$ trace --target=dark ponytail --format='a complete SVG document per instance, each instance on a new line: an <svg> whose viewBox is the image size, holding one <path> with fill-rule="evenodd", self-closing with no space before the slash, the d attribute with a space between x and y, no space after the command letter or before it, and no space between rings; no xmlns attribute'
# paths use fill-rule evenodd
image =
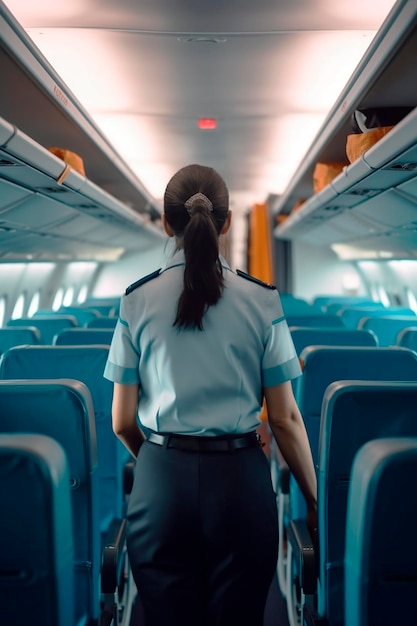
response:
<svg viewBox="0 0 417 626"><path fill-rule="evenodd" d="M228 190L222 177L212 168L196 165L192 165L181 169L168 183L164 198L164 208L166 219L177 239L177 244L184 249L185 259L184 282L183 290L179 298L176 317L173 324L179 328L197 328L203 331L203 316L208 308L216 304L221 297L224 287L222 268L219 258L219 236L228 216Z"/></svg>

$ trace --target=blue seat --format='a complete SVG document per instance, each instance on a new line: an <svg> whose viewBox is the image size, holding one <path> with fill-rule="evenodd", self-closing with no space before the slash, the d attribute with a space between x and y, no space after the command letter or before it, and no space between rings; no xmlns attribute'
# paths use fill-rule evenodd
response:
<svg viewBox="0 0 417 626"><path fill-rule="evenodd" d="M349 493L346 540L345 570L345 626L367 626L374 623L380 626L391 626L395 624L410 626L417 624L417 609L415 601L417 593L417 544L415 540L415 531L417 512L417 493L415 477L417 473L417 438L384 439L367 443L359 452L354 462Z"/></svg>
<svg viewBox="0 0 417 626"><path fill-rule="evenodd" d="M318 315L322 314L321 308L309 303L305 300L301 298L289 297L284 295L282 296L280 295L281 302L284 313L286 316L297 315Z"/></svg>
<svg viewBox="0 0 417 626"><path fill-rule="evenodd" d="M41 335L41 344L51 345L53 341L54 336L64 328L75 327L78 325L75 317L66 315L48 315L40 316L37 317L12 319L8 320L6 325L7 327L26 326L32 326L37 328Z"/></svg>
<svg viewBox="0 0 417 626"><path fill-rule="evenodd" d="M305 586L310 594L317 592L317 614L330 625L343 624L344 608L344 571L345 537L348 491L353 460L358 450L368 441L388 437L417 436L417 382L345 380L332 383L327 389L323 399L318 467L318 521L319 541L318 562L310 572L312 580L305 580ZM293 569L307 546L293 540L296 536L301 537L304 522L295 521L290 523L288 533L291 549L295 548L295 558L290 562ZM316 579L317 568L319 573L318 583Z"/></svg>
<svg viewBox="0 0 417 626"><path fill-rule="evenodd" d="M110 328L73 328L69 329L64 329L54 337L54 345L110 345L114 331Z"/></svg>
<svg viewBox="0 0 417 626"><path fill-rule="evenodd" d="M71 306L69 307L61 307L57 312L58 315L70 315L74 316L77 320L79 326L84 326L90 321L100 316L99 312L95 310L91 309L87 309L80 307Z"/></svg>
<svg viewBox="0 0 417 626"><path fill-rule="evenodd" d="M314 463L317 467L319 448L319 439L322 405L327 387L333 382L353 379L365 381L373 380L390 381L417 381L417 354L408 349L396 347L375 347L309 346L301 354L301 358L304 362L304 369L303 374L296 389L296 399L303 417L311 448ZM289 495L288 518L283 517L283 513L279 511L280 534L283 542L285 537L285 532L290 520L303 519L306 514L306 507L304 499L296 482L291 475L289 489ZM284 560L284 568L287 569L287 562ZM284 587L283 594L288 591ZM283 556L286 551L282 548Z"/></svg>
<svg viewBox="0 0 417 626"><path fill-rule="evenodd" d="M417 328L405 328L399 332L397 336L397 345L411 349L417 352Z"/></svg>
<svg viewBox="0 0 417 626"><path fill-rule="evenodd" d="M358 328L359 323L362 318L384 316L382 317L391 316L415 316L415 312L411 309L398 307L385 307L381 308L377 306L368 306L364 307L347 307L341 310L338 314L341 318L345 326L349 328Z"/></svg>
<svg viewBox="0 0 417 626"><path fill-rule="evenodd" d="M341 307L364 305L373 304L373 301L367 296L355 296L329 295L327 296L316 296L313 300L313 304L319 307L325 312L335 314ZM330 310L329 308L334 306L335 307Z"/></svg>
<svg viewBox="0 0 417 626"><path fill-rule="evenodd" d="M95 624L102 605L114 604L114 597L116 592L121 609L126 600L123 592L129 588L125 579L125 519L113 518L105 529L99 527L99 487L97 467L94 411L90 394L86 386L79 381L66 379L54 380L24 380L0 381L0 432L31 432L50 436L62 446L68 459L73 519L75 586L75 607L77 626Z"/></svg>
<svg viewBox="0 0 417 626"><path fill-rule="evenodd" d="M32 626L74 626L74 576L73 535L68 467L65 454L61 446L49 437L24 434L0 434L0 498L2 509L0 516L0 590L1 623L8 626L28 624Z"/></svg>
<svg viewBox="0 0 417 626"><path fill-rule="evenodd" d="M289 327L333 327L342 328L344 325L342 319L335 315L329 315L322 313L318 314L296 315L290 315L286 316L287 323Z"/></svg>
<svg viewBox="0 0 417 626"><path fill-rule="evenodd" d="M33 326L27 326L29 327L0 328L0 353L4 352L10 348L19 345L37 345L41 343L41 335L39 329Z"/></svg>
<svg viewBox="0 0 417 626"><path fill-rule="evenodd" d="M305 348L312 345L355 346L364 346L375 347L377 343L376 337L372 332L360 330L343 328L332 328L290 327L291 335L298 355L300 356ZM282 544L278 557L277 574L281 591L285 596L286 590L286 557L284 547L284 527L287 522L287 514L290 508L289 481L289 470L275 442L272 441L270 461L272 479L275 492L277 497ZM297 396L297 386L301 384L302 378L297 378L292 381L293 389ZM301 500L301 510L304 510L303 500ZM293 514L297 513L293 505ZM293 486L293 492L298 490Z"/></svg>
<svg viewBox="0 0 417 626"><path fill-rule="evenodd" d="M59 380L24 380L0 381L0 433L29 432L46 435L57 441L65 451L69 467L69 481L71 492L74 538L75 594L75 615L77 623L88 624L99 617L100 589L99 585L100 571L100 535L98 502L99 488L97 470L95 421L91 397L85 385L78 381L63 379ZM30 509L26 509L26 514L30 516Z"/></svg>
<svg viewBox="0 0 417 626"><path fill-rule="evenodd" d="M358 327L359 329L370 330L378 337L378 342L380 346L388 346L397 344L397 337L400 331L406 328L417 326L417 316L383 316L362 318L359 322Z"/></svg>
<svg viewBox="0 0 417 626"><path fill-rule="evenodd" d="M115 317L98 317L96 318L91 320L86 324L87 328L109 328L114 329L119 318Z"/></svg>
<svg viewBox="0 0 417 626"><path fill-rule="evenodd" d="M121 517L123 512L124 499L123 478L123 467L131 457L112 431L111 409L114 384L102 377L109 350L109 346L24 346L10 349L0 357L0 379L45 379L68 378L79 380L85 384L91 393L94 409L97 439L98 472L100 487L100 518L102 528L107 528L111 519Z"/></svg>
<svg viewBox="0 0 417 626"><path fill-rule="evenodd" d="M315 328L307 327L290 327L291 334L297 354L300 356L304 348L312 345L357 346L377 346L377 339L372 331L332 327L319 327Z"/></svg>

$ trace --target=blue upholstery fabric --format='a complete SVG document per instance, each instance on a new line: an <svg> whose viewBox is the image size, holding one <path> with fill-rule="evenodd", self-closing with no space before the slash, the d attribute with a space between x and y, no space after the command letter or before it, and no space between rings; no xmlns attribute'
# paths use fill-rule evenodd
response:
<svg viewBox="0 0 417 626"><path fill-rule="evenodd" d="M38 345L41 341L41 335L39 329L33 326L29 326L27 327L18 327L0 328L0 354L12 347L19 345Z"/></svg>
<svg viewBox="0 0 417 626"><path fill-rule="evenodd" d="M388 437L417 436L417 366L408 367L410 374L413 367L416 382L364 381L339 381L330 385L326 392L323 404L320 440L318 486L318 521L320 550L319 573L320 582L318 598L318 606L320 614L326 616L330 624L338 624L343 622L344 606L344 572L345 536L347 501L349 482L353 460L360 447L371 440ZM398 362L396 368L402 368Z"/></svg>
<svg viewBox="0 0 417 626"><path fill-rule="evenodd" d="M372 332L361 330L333 327L335 328L322 327L313 328L309 327L290 327L291 335L298 355L301 355L302 350L307 347L312 345L357 346L377 346L377 341L376 337Z"/></svg>
<svg viewBox="0 0 417 626"><path fill-rule="evenodd" d="M311 346L302 351L301 358L304 362L304 369L296 388L296 398L304 420L311 447L314 462L317 463L321 411L324 394L328 385L334 381L354 379L361 380L392 380L417 381L417 354L407 349L398 347L377 347ZM304 500L294 480L292 480L291 497L291 514L292 520L304 516L306 511Z"/></svg>
<svg viewBox="0 0 417 626"><path fill-rule="evenodd" d="M72 306L70 307L62 307L57 313L61 315L70 315L74 316L77 320L79 326L83 326L93 319L99 318L99 313L96 311L79 307Z"/></svg>
<svg viewBox="0 0 417 626"><path fill-rule="evenodd" d="M411 349L417 352L417 328L405 328L398 333L397 338L397 345Z"/></svg>
<svg viewBox="0 0 417 626"><path fill-rule="evenodd" d="M99 611L100 535L98 512L99 485L97 471L95 422L91 397L85 385L78 381L62 379L63 380L28 380L0 381L0 432L32 432L50 436L64 448L68 461L71 490L74 536L75 578L75 606L77 622L96 619Z"/></svg>
<svg viewBox="0 0 417 626"><path fill-rule="evenodd" d="M52 315L40 316L37 317L12 319L8 320L7 327L26 326L34 326L40 331L42 344L51 345L53 341L54 336L64 328L73 327L78 325L75 317L66 315Z"/></svg>
<svg viewBox="0 0 417 626"><path fill-rule="evenodd" d="M338 316L334 315L329 315L321 313L322 314L318 314L290 315L286 315L287 322L290 327L294 326L315 327L336 327L340 328L344 326L343 322Z"/></svg>
<svg viewBox="0 0 417 626"><path fill-rule="evenodd" d="M114 329L116 325L118 318L116 317L96 317L98 318L93 319L86 324L87 328L110 328Z"/></svg>
<svg viewBox="0 0 417 626"><path fill-rule="evenodd" d="M373 306L371 307L367 306L365 307L348 307L341 310L338 314L342 320L344 325L349 328L358 328L359 322L362 318L382 316L415 316L415 312L409 308L391 307L385 307L381 308Z"/></svg>
<svg viewBox="0 0 417 626"><path fill-rule="evenodd" d="M0 528L0 622L6 626L29 624L33 626L74 626L74 574L73 535L68 466L64 451L57 442L45 436L24 434L0 435L0 499L1 503Z"/></svg>
<svg viewBox="0 0 417 626"><path fill-rule="evenodd" d="M359 452L354 462L349 495L346 538L345 577L345 626L391 625L414 626L417 622L417 606L415 600L417 593L417 544L415 540L417 509L417 490L415 478L417 473L417 438L385 439L369 442Z"/></svg>
<svg viewBox="0 0 417 626"><path fill-rule="evenodd" d="M71 329L63 329L54 339L54 345L110 345L113 335L113 329L109 328L75 328Z"/></svg>
<svg viewBox="0 0 417 626"><path fill-rule="evenodd" d="M130 457L122 444L113 433L111 419L111 410L113 390L113 384L102 377L109 350L108 346L98 346L31 346L12 348L0 357L0 379L19 379L30 378L43 379L70 378L81 381L88 387L93 401L97 439L98 472L100 487L100 521L102 529L106 529L112 518L122 516L123 500L123 466Z"/></svg>
<svg viewBox="0 0 417 626"><path fill-rule="evenodd" d="M381 346L391 346L397 344L397 337L400 331L406 328L413 327L417 327L417 316L383 316L363 318L360 321L358 327L365 330L370 330L375 333L378 339L378 344Z"/></svg>

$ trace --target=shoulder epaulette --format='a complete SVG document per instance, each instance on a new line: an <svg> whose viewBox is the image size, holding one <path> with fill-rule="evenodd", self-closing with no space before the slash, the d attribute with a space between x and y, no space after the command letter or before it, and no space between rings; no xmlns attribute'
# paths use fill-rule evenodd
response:
<svg viewBox="0 0 417 626"><path fill-rule="evenodd" d="M159 269L143 277L126 288L125 295L129 294L137 288L155 278L160 275L161 271L161 269Z"/></svg>
<svg viewBox="0 0 417 626"><path fill-rule="evenodd" d="M277 288L273 285L260 280L240 270L236 270L237 275L248 280L266 288L271 289L275 289Z"/></svg>

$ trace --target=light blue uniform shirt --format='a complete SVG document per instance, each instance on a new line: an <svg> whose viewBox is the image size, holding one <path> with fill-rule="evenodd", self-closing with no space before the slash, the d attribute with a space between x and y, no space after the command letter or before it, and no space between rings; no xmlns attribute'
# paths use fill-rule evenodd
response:
<svg viewBox="0 0 417 626"><path fill-rule="evenodd" d="M239 276L221 259L225 284L223 295L216 305L209 308L203 319L204 330L193 329L179 330L174 325L178 299L183 287L184 253L179 250L158 276L148 281L121 298L120 317L116 326L104 374L106 378L119 383L140 385L139 406L139 419L142 425L158 432L213 436L230 433L246 433L257 428L262 407L262 388L279 384L296 377L301 373L298 359L282 309L278 292Z"/></svg>

